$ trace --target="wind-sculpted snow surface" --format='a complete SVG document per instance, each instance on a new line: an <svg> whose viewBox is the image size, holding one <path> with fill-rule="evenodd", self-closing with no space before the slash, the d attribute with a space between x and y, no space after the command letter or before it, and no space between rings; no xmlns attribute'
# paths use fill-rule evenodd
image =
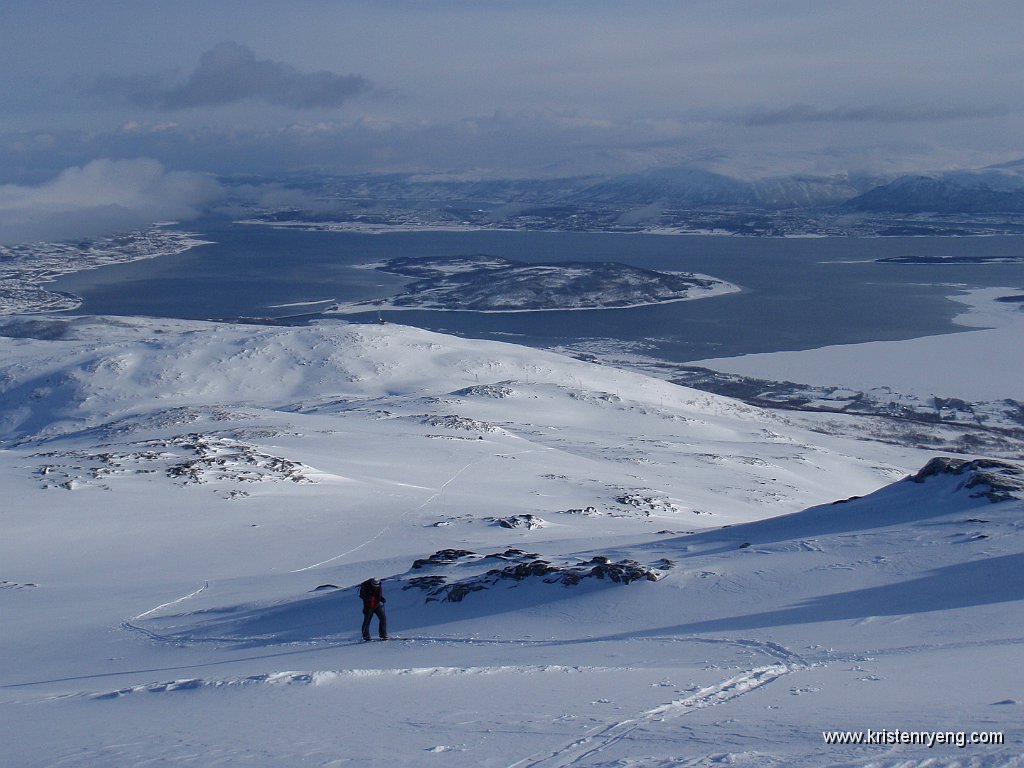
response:
<svg viewBox="0 0 1024 768"><path fill-rule="evenodd" d="M464 340L395 325L238 326L172 321L38 316L0 324L0 611L0 722L5 764L25 766L247 765L476 766L1007 766L1021 763L1020 710L1024 549L1020 461L949 455L811 431L771 412L624 371L504 344ZM935 748L911 744L824 744L823 731L1003 732L1005 742ZM358 583L371 576L382 578L392 642L361 642Z"/></svg>

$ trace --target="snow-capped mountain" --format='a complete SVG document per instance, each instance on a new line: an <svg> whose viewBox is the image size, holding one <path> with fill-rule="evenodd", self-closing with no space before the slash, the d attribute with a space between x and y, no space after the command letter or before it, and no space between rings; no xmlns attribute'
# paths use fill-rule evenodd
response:
<svg viewBox="0 0 1024 768"><path fill-rule="evenodd" d="M976 172L962 171L929 176L905 176L846 201L846 208L859 211L909 213L935 212L940 213L1024 213L1024 177L1007 169L989 169Z"/></svg>
<svg viewBox="0 0 1024 768"><path fill-rule="evenodd" d="M708 206L744 206L777 209L827 206L842 203L865 190L848 176L829 177L799 176L766 178L754 181L743 180L693 167L681 166L655 169L615 177L594 184L573 195L572 200L606 204L642 206L658 203L664 206L691 207Z"/></svg>

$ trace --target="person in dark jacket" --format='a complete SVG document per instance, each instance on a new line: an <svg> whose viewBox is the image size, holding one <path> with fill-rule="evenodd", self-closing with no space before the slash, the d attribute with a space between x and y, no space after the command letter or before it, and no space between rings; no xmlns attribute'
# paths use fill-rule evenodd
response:
<svg viewBox="0 0 1024 768"><path fill-rule="evenodd" d="M372 617L376 615L378 619L379 636L381 640L387 640L386 617L383 605L386 601L383 595L382 584L378 579L372 578L365 581L360 585L359 596L363 602L363 621L361 629L364 641L371 640L369 630Z"/></svg>

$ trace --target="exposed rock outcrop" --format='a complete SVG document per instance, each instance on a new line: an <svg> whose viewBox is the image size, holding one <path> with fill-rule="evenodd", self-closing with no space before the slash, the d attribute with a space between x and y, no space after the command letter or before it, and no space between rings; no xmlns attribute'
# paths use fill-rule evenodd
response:
<svg viewBox="0 0 1024 768"><path fill-rule="evenodd" d="M613 561L607 556L597 555L586 561L565 562L556 564L536 554L510 548L503 552L482 556L463 550L442 550L429 557L414 561L412 569L420 569L428 565L442 565L465 564L491 559L506 561L508 565L464 578L450 581L448 577L440 574L410 578L403 589L418 588L427 592L426 601L460 602L471 593L486 590L502 583L522 581L539 577L544 583L574 586L586 579L596 579L625 584L640 580L657 581L676 564L666 559L662 559L649 566L630 560Z"/></svg>
<svg viewBox="0 0 1024 768"><path fill-rule="evenodd" d="M1024 469L1014 464L993 459L981 459L969 460L946 457L935 457L914 475L907 479L912 482L922 483L931 477L941 475L957 475L965 478L958 488L971 491L970 497L985 497L994 502L1024 498Z"/></svg>

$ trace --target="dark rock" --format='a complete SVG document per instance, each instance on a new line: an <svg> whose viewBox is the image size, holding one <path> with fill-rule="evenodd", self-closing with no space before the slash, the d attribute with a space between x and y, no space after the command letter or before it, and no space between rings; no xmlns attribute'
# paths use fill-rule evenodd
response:
<svg viewBox="0 0 1024 768"><path fill-rule="evenodd" d="M468 583L456 583L446 588L444 600L448 602L461 602L465 596L475 591L480 591L487 588L484 584ZM427 603L438 598L428 598Z"/></svg>
<svg viewBox="0 0 1024 768"><path fill-rule="evenodd" d="M649 569L634 561L627 560L614 563L608 562L594 566L590 571L590 575L600 579L607 578L614 582L626 584L636 580L645 579L656 581L659 577Z"/></svg>
<svg viewBox="0 0 1024 768"><path fill-rule="evenodd" d="M971 498L985 497L994 503L1022 497L1024 493L1024 471L1020 467L1003 461L992 459L980 459L970 460L945 457L936 457L931 460L920 470L907 480L917 483L924 483L928 478L942 474L959 475L966 477L958 488L968 490L978 489L970 494Z"/></svg>
<svg viewBox="0 0 1024 768"><path fill-rule="evenodd" d="M494 568L482 574L448 584L443 576L416 577L404 589L415 587L428 590L427 602L439 601L460 602L470 593L485 590L502 582L519 582L540 576L544 583L574 586L588 578L605 579L617 583L626 584L639 580L657 581L663 576L662 571L670 569L676 564L664 557L650 567L631 560L613 561L607 556L597 555L588 561L556 565L533 554L516 549L510 549L503 553L489 555L483 559L519 560L502 568Z"/></svg>
<svg viewBox="0 0 1024 768"><path fill-rule="evenodd" d="M486 555L484 559L520 560L529 559L535 559L540 556L535 553L529 553L517 548L508 548L502 553L494 553Z"/></svg>
<svg viewBox="0 0 1024 768"><path fill-rule="evenodd" d="M402 587L403 591L413 588L417 588L425 590L433 589L444 584L447 578L442 575L432 575L428 576L414 577L408 580L408 583Z"/></svg>
<svg viewBox="0 0 1024 768"><path fill-rule="evenodd" d="M557 572L559 569L551 565L548 561L539 559L521 563L501 569L498 573L500 578L516 580L522 580L531 576L542 576L553 572Z"/></svg>
<svg viewBox="0 0 1024 768"><path fill-rule="evenodd" d="M543 527L546 521L535 515L527 513L500 518L490 518L498 525L505 528L522 528L533 529Z"/></svg>
<svg viewBox="0 0 1024 768"><path fill-rule="evenodd" d="M415 560L410 568L415 569L419 569L426 566L443 565L447 565L455 563L459 560L464 558L476 556L476 553L467 550L455 549L445 549L434 553L427 558Z"/></svg>
<svg viewBox="0 0 1024 768"><path fill-rule="evenodd" d="M568 509L563 511L564 514L576 514L588 516L595 516L600 514L596 507L588 506L581 509L572 508L574 509Z"/></svg>

